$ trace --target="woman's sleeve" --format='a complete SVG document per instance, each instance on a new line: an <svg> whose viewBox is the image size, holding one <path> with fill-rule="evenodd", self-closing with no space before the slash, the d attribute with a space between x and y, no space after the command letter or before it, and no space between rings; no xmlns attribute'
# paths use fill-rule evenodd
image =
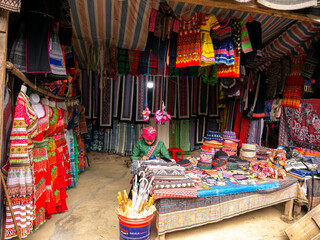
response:
<svg viewBox="0 0 320 240"><path fill-rule="evenodd" d="M134 160L139 160L140 158L140 143L138 140L134 148L132 153L131 158L132 162Z"/></svg>
<svg viewBox="0 0 320 240"><path fill-rule="evenodd" d="M161 141L161 142L160 157L164 157L170 159L171 159L171 157L164 143Z"/></svg>

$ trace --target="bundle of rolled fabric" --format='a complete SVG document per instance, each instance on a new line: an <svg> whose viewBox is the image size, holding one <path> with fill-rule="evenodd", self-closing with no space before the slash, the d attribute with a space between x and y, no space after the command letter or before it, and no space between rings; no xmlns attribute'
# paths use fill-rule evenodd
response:
<svg viewBox="0 0 320 240"><path fill-rule="evenodd" d="M224 131L223 133L223 137L224 141L223 144L222 151L226 152L228 155L229 156L236 155L237 153L238 148L238 144L240 140L236 139L236 135L235 132L229 131Z"/></svg>
<svg viewBox="0 0 320 240"><path fill-rule="evenodd" d="M213 158L211 154L202 154L201 153L200 158L197 165L200 169L211 169L212 167L212 158Z"/></svg>
<svg viewBox="0 0 320 240"><path fill-rule="evenodd" d="M242 147L240 151L240 158L244 160L247 160L252 162L253 161L257 161L256 150L256 145L254 144L242 144Z"/></svg>
<svg viewBox="0 0 320 240"><path fill-rule="evenodd" d="M177 164L180 165L180 166L186 168L184 169L189 169L193 168L193 166L192 162L187 159L185 159L178 161Z"/></svg>

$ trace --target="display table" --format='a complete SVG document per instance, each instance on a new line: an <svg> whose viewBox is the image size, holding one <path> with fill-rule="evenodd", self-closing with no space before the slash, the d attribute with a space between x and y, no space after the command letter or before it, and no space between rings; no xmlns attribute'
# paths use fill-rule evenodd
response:
<svg viewBox="0 0 320 240"><path fill-rule="evenodd" d="M293 201L298 198L299 190L299 185L296 179L287 176L285 180L279 180L279 188L267 190L259 190L252 192L241 193L207 197L189 198L182 199L176 198L164 198L156 201L156 206L157 210L156 215L156 225L158 234L160 239L165 239L165 233L191 228L219 221L252 211L281 203L286 202L285 212L281 219L288 221L293 221L292 215Z"/></svg>

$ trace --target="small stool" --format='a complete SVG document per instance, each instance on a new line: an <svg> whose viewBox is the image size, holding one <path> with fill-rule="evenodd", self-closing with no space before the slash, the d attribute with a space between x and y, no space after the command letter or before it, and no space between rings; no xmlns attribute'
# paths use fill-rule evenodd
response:
<svg viewBox="0 0 320 240"><path fill-rule="evenodd" d="M172 158L177 162L183 159L183 153L182 149L178 148L169 148L168 151L169 152L172 154ZM179 154L177 153L181 153L181 159L178 159L177 155Z"/></svg>

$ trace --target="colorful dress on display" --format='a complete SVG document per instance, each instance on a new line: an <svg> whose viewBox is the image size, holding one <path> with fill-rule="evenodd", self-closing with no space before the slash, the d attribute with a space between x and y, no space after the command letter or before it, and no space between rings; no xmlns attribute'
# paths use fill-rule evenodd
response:
<svg viewBox="0 0 320 240"><path fill-rule="evenodd" d="M215 60L217 64L233 65L235 61L234 56L234 46L232 32L232 22L229 18L224 19L226 20L220 21L220 28L216 29L217 30L212 31L211 35L215 51Z"/></svg>
<svg viewBox="0 0 320 240"><path fill-rule="evenodd" d="M208 15L204 15L200 29L201 33L201 55L200 66L203 66L202 67L211 65L215 64L215 59L214 48L210 34L210 29L214 30L220 27L220 25L217 19L216 18L213 14L206 14Z"/></svg>
<svg viewBox="0 0 320 240"><path fill-rule="evenodd" d="M200 28L202 21L202 13L197 13L192 16L187 18L180 18L180 25L178 39L176 66L177 68L181 67L200 66L201 50L201 37Z"/></svg>
<svg viewBox="0 0 320 240"><path fill-rule="evenodd" d="M38 134L37 123L38 119L36 114L30 103L28 96L23 92L21 91L18 96L14 115L10 137L10 148L9 159L10 167L8 173L7 184L8 192L12 205L15 216L21 216L16 218L18 226L20 227L20 232L22 237L28 236L33 228L34 210L34 204L33 200L34 194L33 167L33 143L31 139ZM8 239L18 236L14 226L9 207L6 201L6 213L5 238Z"/></svg>

